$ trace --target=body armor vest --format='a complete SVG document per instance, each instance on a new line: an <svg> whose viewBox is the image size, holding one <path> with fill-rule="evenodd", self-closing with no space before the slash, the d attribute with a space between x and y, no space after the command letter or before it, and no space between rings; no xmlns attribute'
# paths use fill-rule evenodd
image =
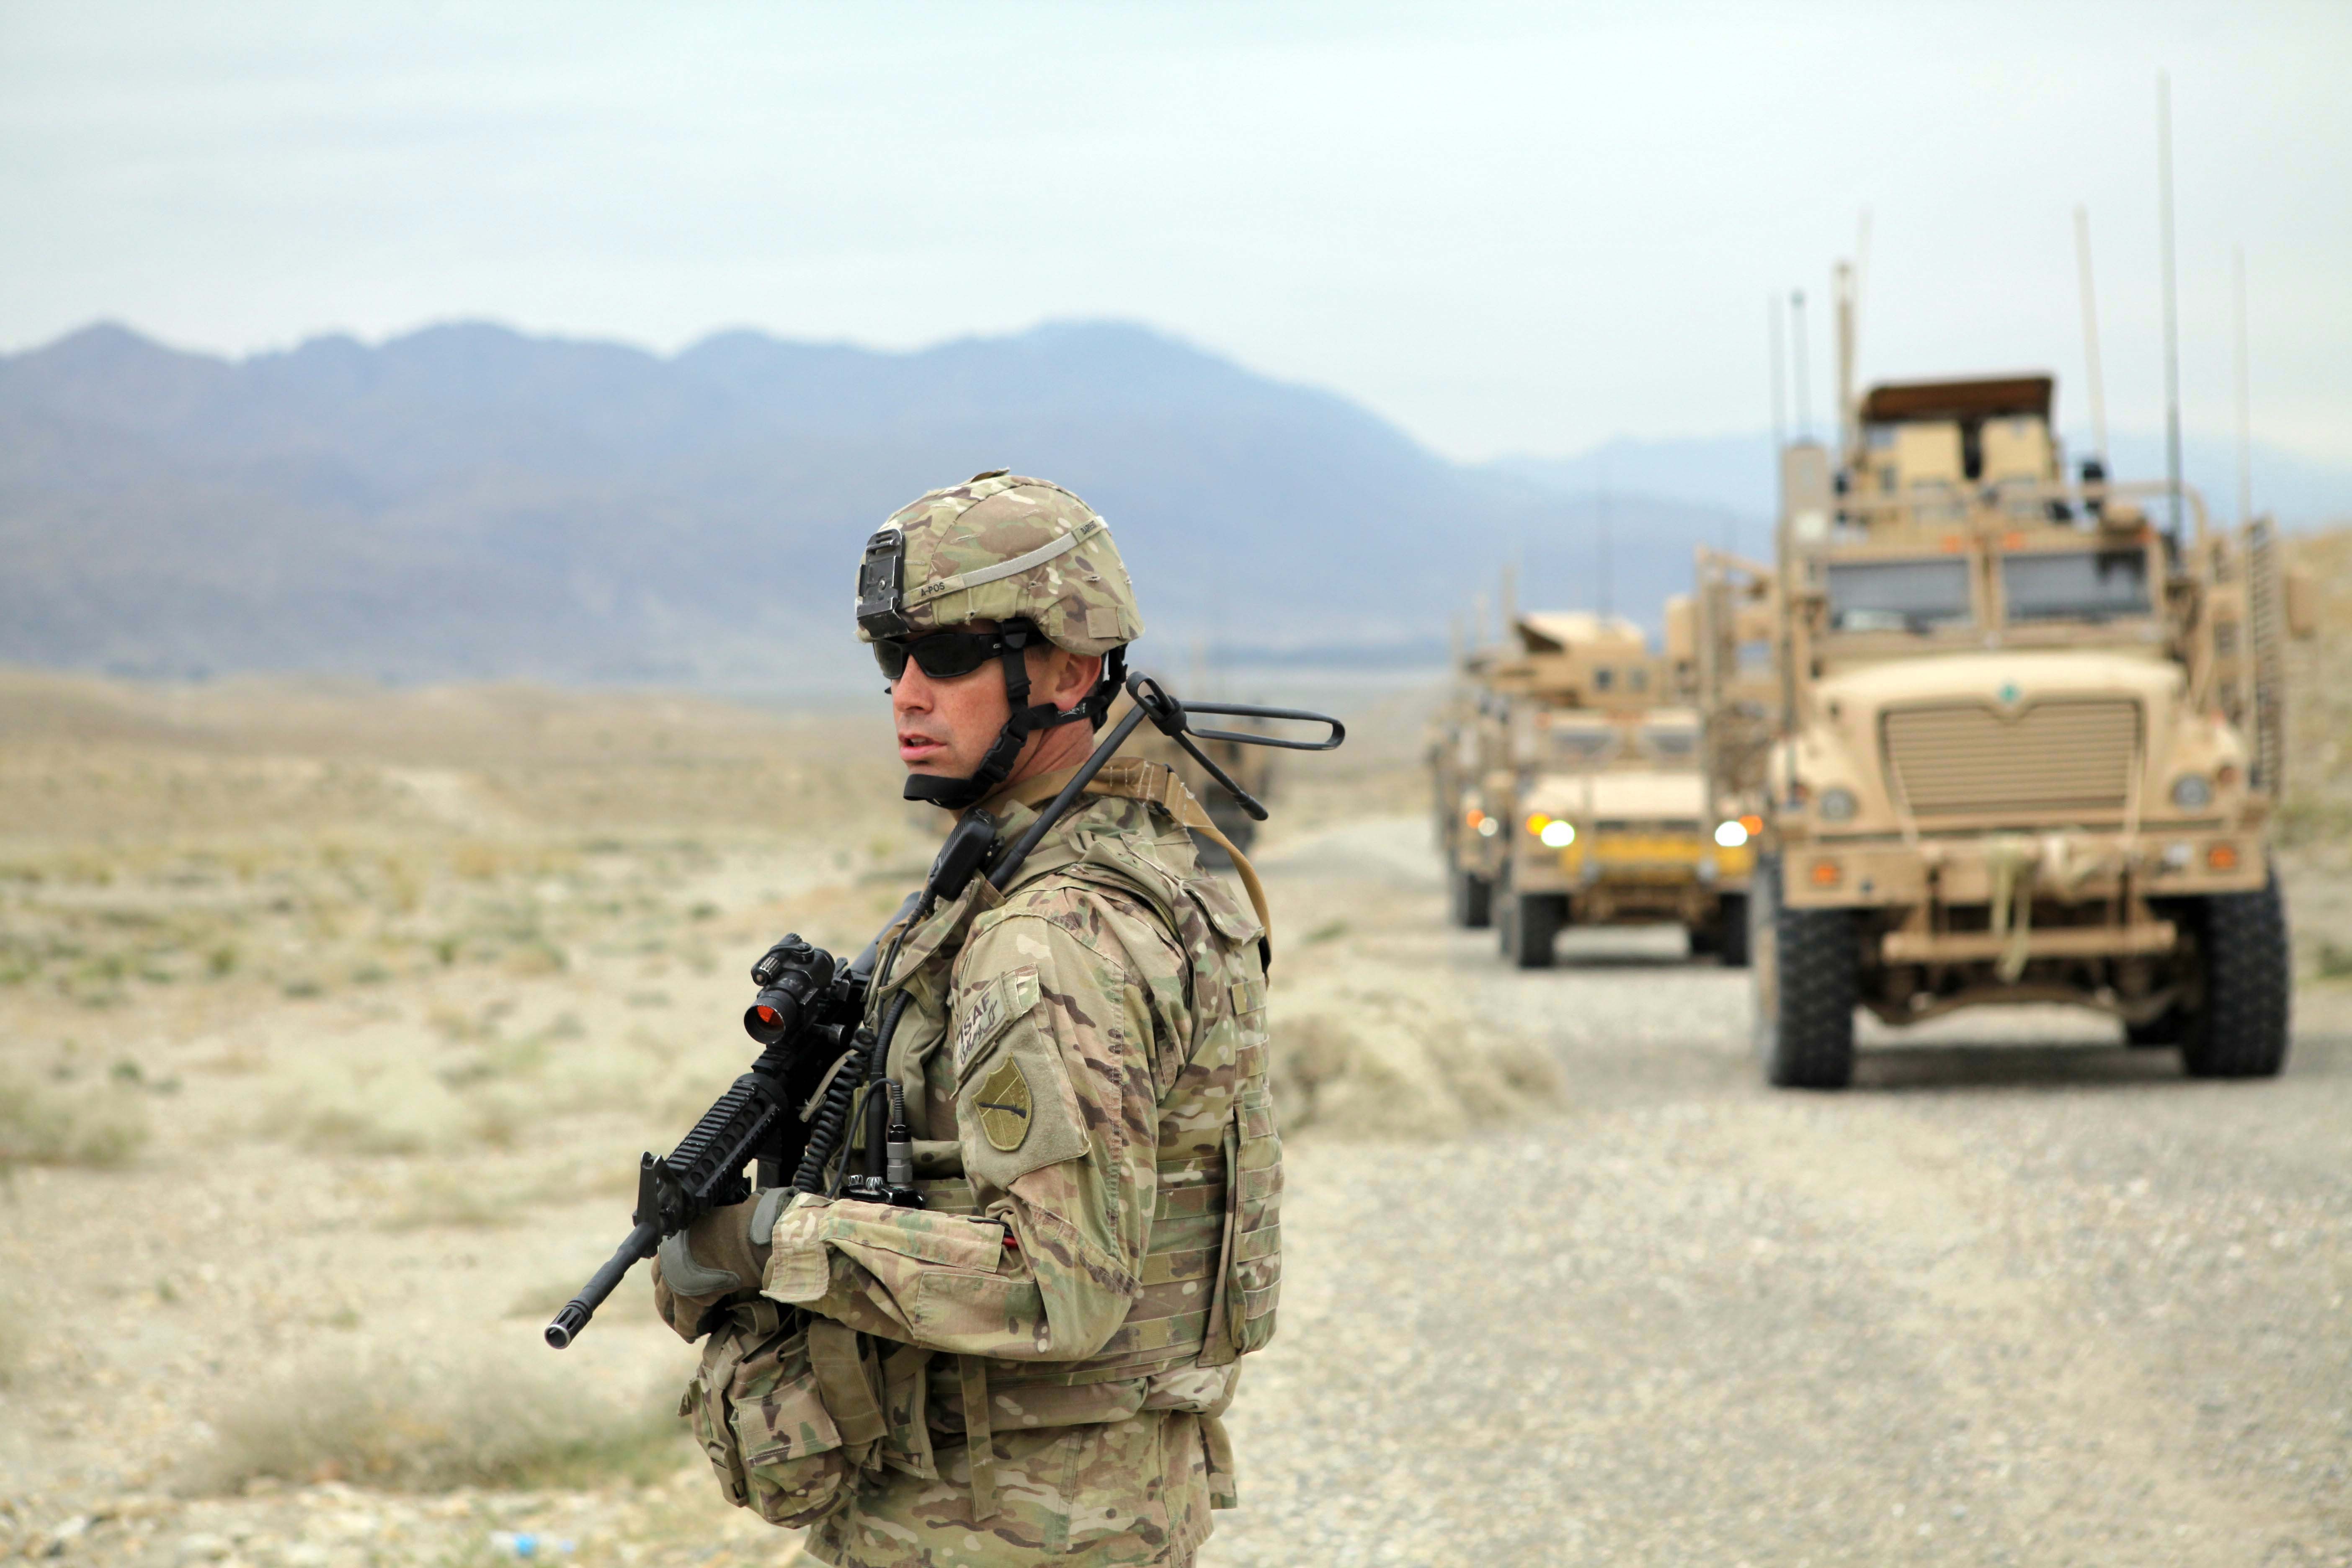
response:
<svg viewBox="0 0 2352 1568"><path fill-rule="evenodd" d="M1264 975L1256 948L1264 930L1194 858L1184 823L1207 816L1170 769L1159 764L1119 761L1104 769L1088 792L1146 803L1155 834L1113 827L1076 810L1031 853L1006 898L1053 876L1137 897L1154 910L1192 964L1192 1034L1184 1064L1160 1100L1154 1216L1137 1298L1121 1325L1094 1356L1072 1363L961 1357L967 1394L979 1371L992 1386L1037 1388L1133 1382L1189 1365L1224 1365L1272 1339L1279 1285L1279 1144L1267 1076ZM939 916L950 929L909 932L909 949L929 951L887 991L908 990L914 998L891 1049L890 1076L913 1082L944 1035L948 973L979 905L969 898ZM929 1208L948 1213L976 1213L970 1183L936 1168L955 1146L937 1126L921 1148L933 1173L918 1184ZM877 1015L887 991L869 1001Z"/></svg>

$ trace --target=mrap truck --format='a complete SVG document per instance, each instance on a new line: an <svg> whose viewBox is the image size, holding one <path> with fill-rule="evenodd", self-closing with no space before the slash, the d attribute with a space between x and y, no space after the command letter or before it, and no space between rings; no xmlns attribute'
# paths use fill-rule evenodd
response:
<svg viewBox="0 0 2352 1568"><path fill-rule="evenodd" d="M2069 1003L2113 1015L2131 1045L2177 1048L2189 1073L2214 1078L2275 1075L2287 1056L2290 966L2286 924L2267 839L2283 772L2282 639L2302 616L2266 521L2224 531L2186 486L2112 482L2095 459L2069 482L2052 430L2053 379L2028 375L1879 385L1848 405L1840 452L1801 440L1782 450L1777 561L1769 567L1701 560L1700 648L1764 642L1760 659L1702 658L1699 700L1709 731L1750 741L1711 748L1711 761L1761 783L1764 828L1751 904L1754 1031L1766 1076L1777 1086L1843 1088L1854 1070L1856 1010L1904 1026L1983 1004Z"/></svg>
<svg viewBox="0 0 2352 1568"><path fill-rule="evenodd" d="M1675 681L1675 663L1653 653L1641 628L1630 621L1576 611L1513 616L1510 643L1471 655L1433 735L1430 756L1438 836L1446 858L1453 918L1461 926L1495 928L1503 955L1522 969L1549 965L1559 931L1572 925L1672 923L1685 928L1692 952L1744 963L1748 928L1745 907L1750 857L1747 827L1709 817L1710 787L1700 764L1699 721Z"/></svg>

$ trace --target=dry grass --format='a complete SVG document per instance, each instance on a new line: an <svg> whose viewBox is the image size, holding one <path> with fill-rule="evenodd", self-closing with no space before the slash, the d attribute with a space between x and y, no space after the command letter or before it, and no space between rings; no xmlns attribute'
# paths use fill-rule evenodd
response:
<svg viewBox="0 0 2352 1568"><path fill-rule="evenodd" d="M64 1083L0 1068L0 1173L18 1164L119 1166L128 1163L147 1142L152 1130L146 1093L129 1079L112 1077L98 1082Z"/></svg>
<svg viewBox="0 0 2352 1568"><path fill-rule="evenodd" d="M1554 1058L1533 1043L1473 1024L1439 984L1396 981L1370 991L1343 979L1287 988L1275 1004L1271 1070L1280 1123L1287 1132L1310 1128L1341 1136L1428 1139L1456 1136L1476 1126L1550 1110L1564 1089Z"/></svg>
<svg viewBox="0 0 2352 1568"><path fill-rule="evenodd" d="M29 1358L32 1342L29 1309L14 1292L0 1289L0 1387L10 1387L20 1378Z"/></svg>
<svg viewBox="0 0 2352 1568"><path fill-rule="evenodd" d="M176 1476L179 1490L198 1494L231 1491L261 1476L296 1482L332 1479L399 1490L436 1490L457 1487L581 1486L618 1478L645 1480L673 1470L692 1447L673 1411L675 1397L622 1400L596 1394L560 1369L533 1367L526 1359L540 1346L518 1337L502 1347L481 1346L432 1359L361 1348L313 1354L265 1382L211 1419L215 1439Z"/></svg>

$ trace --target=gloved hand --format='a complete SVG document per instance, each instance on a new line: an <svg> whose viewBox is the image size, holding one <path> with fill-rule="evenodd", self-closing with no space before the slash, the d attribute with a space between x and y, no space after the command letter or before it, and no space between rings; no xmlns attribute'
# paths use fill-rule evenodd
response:
<svg viewBox="0 0 2352 1568"><path fill-rule="evenodd" d="M760 1289L770 1252L770 1238L776 1215L791 1194L789 1189L771 1189L748 1201L710 1211L659 1245L654 1267L656 1312L689 1343L701 1335L704 1319L713 1306Z"/></svg>

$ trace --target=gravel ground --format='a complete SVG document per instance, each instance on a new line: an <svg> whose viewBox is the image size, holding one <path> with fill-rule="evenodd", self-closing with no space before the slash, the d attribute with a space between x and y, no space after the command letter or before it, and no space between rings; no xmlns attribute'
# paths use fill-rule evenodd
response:
<svg viewBox="0 0 2352 1568"><path fill-rule="evenodd" d="M2352 1563L2347 1338L2352 985L2306 984L2291 1070L2270 1084L2189 1084L2168 1054L2119 1049L2112 1026L2056 1011L1957 1016L1865 1053L1856 1088L1838 1096L1768 1092L1746 1051L1746 977L1685 960L1675 932L1571 932L1553 972L1507 970L1487 933L1449 932L1422 819L1312 825L1270 842L1263 863L1277 909L1276 1028L1287 996L1455 987L1479 1050L1516 1036L1551 1053L1565 1088L1451 1138L1367 1139L1334 1112L1290 1140L1281 1333L1251 1365L1233 1419L1245 1507L1221 1517L1203 1567L1482 1563ZM227 1052L209 1022L152 1047L152 1074L186 1078L142 1158L121 1171L30 1167L0 1186L0 1328L17 1336L15 1375L0 1355L0 1555L158 1568L348 1568L509 1563L529 1533L579 1568L779 1568L798 1540L726 1507L689 1449L653 1477L523 1491L383 1492L320 1475L217 1497L175 1496L177 1469L242 1390L305 1357L478 1343L525 1372L551 1367L537 1324L612 1241L626 1194L597 1184L645 1118L624 1108L579 1109L541 1137L411 1155L306 1152L238 1132L294 1063L456 1052L446 1019L503 1019L494 1037L602 1060L635 1034L718 1042L675 1070L690 1088L733 1069L724 1039L742 989L734 961L670 966L648 1011L637 964L532 976L469 972L255 1010ZM559 1363L582 1386L675 1385L692 1360L633 1302ZM755 886L709 893L731 912L704 923L713 951L753 951L773 917ZM451 1205L442 1184L462 1175L516 1209L503 1226ZM2295 888L2307 923L2331 890ZM572 1008L584 1038L546 1023Z"/></svg>
<svg viewBox="0 0 2352 1568"><path fill-rule="evenodd" d="M1252 1368L1234 1419L1245 1508L1222 1517L1203 1563L2138 1563L2293 1564L2352 1562L2345 1485L2352 1401L2345 1320L2352 1216L2352 1012L2336 987L2305 988L2290 1072L2269 1084L2190 1084L2169 1054L2119 1049L2112 1026L2057 1010L1960 1016L1865 1054L1855 1089L1834 1096L1768 1091L1747 1054L1745 976L1685 962L1673 932L1575 932L1551 973L1507 970L1486 935L1436 928L1437 883L1416 822L1358 826L1268 867L1279 903L1399 911L1362 942L1372 963L1452 973L1490 1024L1550 1041L1569 1078L1565 1111L1442 1145L1300 1141L1291 1158L1281 1333Z"/></svg>

